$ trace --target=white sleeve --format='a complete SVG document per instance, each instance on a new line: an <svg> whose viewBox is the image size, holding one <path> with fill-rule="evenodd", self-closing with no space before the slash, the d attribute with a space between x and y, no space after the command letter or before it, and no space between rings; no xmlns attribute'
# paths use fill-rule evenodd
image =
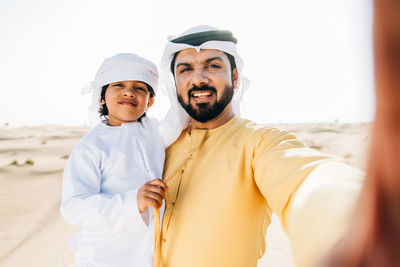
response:
<svg viewBox="0 0 400 267"><path fill-rule="evenodd" d="M71 154L65 167L63 176L62 199L60 210L61 214L65 220L72 224L87 228L116 230L125 229L136 229L140 230L148 227L149 220L145 224L146 213L140 214L137 204L137 195L138 189L112 195L108 194L100 193L101 180L100 167L100 157L87 146L80 143Z"/></svg>

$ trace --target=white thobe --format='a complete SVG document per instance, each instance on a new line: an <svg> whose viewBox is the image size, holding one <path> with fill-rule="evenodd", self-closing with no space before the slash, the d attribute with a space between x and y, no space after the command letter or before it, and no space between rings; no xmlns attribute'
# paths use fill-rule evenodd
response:
<svg viewBox="0 0 400 267"><path fill-rule="evenodd" d="M140 122L128 123L115 127L108 126L103 122L94 127L88 134L83 137L72 152L64 169L62 200L60 211L65 220L72 224L83 227L83 229L72 241L76 250L75 259L75 266L117 267L152 266L153 246L153 228L151 210L140 214L137 205L137 192L142 185L153 178L161 178L165 155L163 142L159 135L157 122L145 117Z"/></svg>

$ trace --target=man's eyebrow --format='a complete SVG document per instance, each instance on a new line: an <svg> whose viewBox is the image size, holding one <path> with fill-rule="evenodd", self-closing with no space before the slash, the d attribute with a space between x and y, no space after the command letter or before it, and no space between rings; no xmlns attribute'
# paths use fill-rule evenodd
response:
<svg viewBox="0 0 400 267"><path fill-rule="evenodd" d="M205 60L205 63L207 63L211 62L215 60L218 60L223 61L221 57L217 56L215 57L209 58ZM176 69L177 68L181 66L183 66L187 67L192 65L190 63L182 62L183 63L179 63L176 65Z"/></svg>
<svg viewBox="0 0 400 267"><path fill-rule="evenodd" d="M185 66L186 67L191 65L188 63L179 63L176 65L176 69L177 68L181 66Z"/></svg>
<svg viewBox="0 0 400 267"><path fill-rule="evenodd" d="M219 60L222 61L222 58L218 56L216 57L209 58L204 62L208 63L215 60Z"/></svg>

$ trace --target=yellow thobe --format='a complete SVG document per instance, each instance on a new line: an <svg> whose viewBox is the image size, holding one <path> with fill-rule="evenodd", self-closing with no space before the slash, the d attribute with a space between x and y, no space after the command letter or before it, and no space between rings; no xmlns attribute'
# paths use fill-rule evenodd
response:
<svg viewBox="0 0 400 267"><path fill-rule="evenodd" d="M301 253L312 254L316 251L310 245L320 246L319 240L313 240L311 245L303 232L296 235L297 231L313 231L313 225L318 218L318 213L304 220L303 215L309 216L310 207L316 212L324 212L328 207L315 207L314 201L322 200L313 194L315 187L324 188L333 180L323 181L317 180L300 192L295 206L290 203L302 183L316 167L329 163L346 165L341 161L306 147L288 131L260 126L250 121L235 117L225 124L217 128L209 130L194 129L183 131L177 141L167 149L164 173L164 179L170 189L166 193L166 207L162 223L161 242L161 266L176 267L219 267L223 266L236 267L255 267L259 258L264 254L266 229L269 225L272 211L278 215L295 248L295 256L300 265L307 266L311 261L310 257L296 254L296 245ZM340 216L345 217L355 201L353 196L348 203L335 208ZM360 185L360 177L356 177L356 185L349 191L358 193ZM339 225L340 230L333 233L343 233L343 225ZM309 250L300 248L304 245L310 246ZM322 233L328 229L321 228ZM315 198L308 198L310 194Z"/></svg>

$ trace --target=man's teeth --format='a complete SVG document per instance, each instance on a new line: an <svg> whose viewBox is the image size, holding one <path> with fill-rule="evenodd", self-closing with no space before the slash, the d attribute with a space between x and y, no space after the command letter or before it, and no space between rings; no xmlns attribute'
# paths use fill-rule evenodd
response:
<svg viewBox="0 0 400 267"><path fill-rule="evenodd" d="M206 96L210 96L212 94L209 92L203 92L199 93L194 93L193 96L196 97Z"/></svg>

